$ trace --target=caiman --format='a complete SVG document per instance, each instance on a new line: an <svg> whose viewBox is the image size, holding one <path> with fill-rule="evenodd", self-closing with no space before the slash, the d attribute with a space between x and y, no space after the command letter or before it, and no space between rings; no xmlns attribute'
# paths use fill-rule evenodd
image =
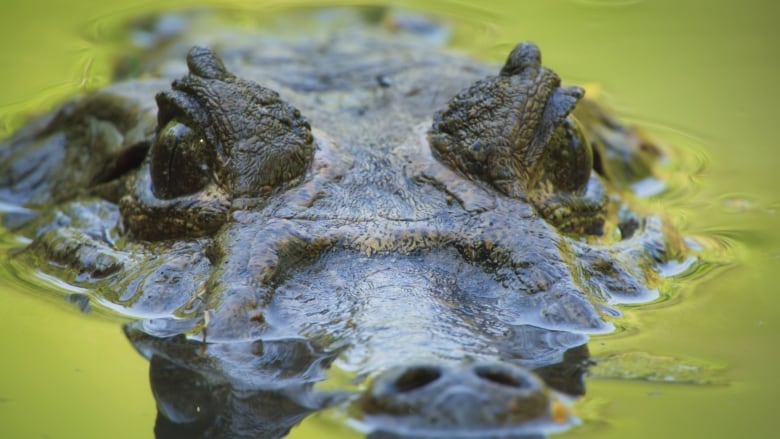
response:
<svg viewBox="0 0 780 439"><path fill-rule="evenodd" d="M130 340L150 361L158 411L157 436L278 437L309 413L334 404L349 405L359 426L377 436L535 436L572 423L565 401L584 392L582 373L588 364L587 335L611 331L615 304L647 301L656 298L660 264L683 257L688 248L675 230L631 193L632 184L650 177L663 151L636 129L618 122L578 86L566 85L542 60L540 49L530 41L515 45L501 67L487 64L436 44L441 28L417 17L347 20L306 32L261 31L242 28L189 30L199 15L167 16L144 27L148 47L120 62L119 82L75 98L23 127L0 146L0 200L19 207L5 212L5 225L31 240L15 257L88 292L76 298L85 307L92 301L138 319L125 328ZM347 394L312 390L333 365L362 381L359 392Z"/></svg>

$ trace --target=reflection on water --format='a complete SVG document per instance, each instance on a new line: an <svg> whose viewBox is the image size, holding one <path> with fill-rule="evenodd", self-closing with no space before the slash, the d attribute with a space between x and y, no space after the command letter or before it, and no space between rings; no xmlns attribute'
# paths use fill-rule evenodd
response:
<svg viewBox="0 0 780 439"><path fill-rule="evenodd" d="M163 438L205 437L265 438L282 437L306 416L344 399L345 394L315 392L312 388L314 383L323 379L325 371L333 360L335 355L317 352L314 346L303 340L253 342L209 345L188 341L183 336L163 339L148 336L132 324L126 328L127 335L137 350L150 361L150 380L158 411L154 429L156 437Z"/></svg>
<svg viewBox="0 0 780 439"><path fill-rule="evenodd" d="M729 380L738 382L728 387L709 390L591 380L588 389L596 397L583 399L578 407L585 426L567 434L571 436L657 437L662 432L676 436L734 437L735 432L768 437L776 380L769 367L777 340L777 300L769 273L777 271L778 238L773 210L753 206L775 206L777 197L766 182L774 181L770 169L776 165L772 140L759 129L769 109L753 90L753 83L770 83L768 64L757 63L764 56L742 51L738 61L722 63L731 44L718 42L734 36L760 52L764 20L746 18L770 13L757 5L742 5L739 12L714 2L709 8L705 27L697 2L651 2L580 0L560 5L538 2L508 7L497 2L492 9L501 11L493 27L501 29L496 45L529 38L548 41L546 53L569 70L562 75L601 81L625 102L645 103L638 112L665 126L699 127L693 131L706 133L706 146L694 148L709 151L705 170L683 160L691 170L693 181L671 181L670 190L655 196L659 203L669 203L672 216L709 248L728 250L738 256L739 265L713 281L710 272L675 280L673 307L653 306L626 309L625 324L635 329L627 336L599 337L590 345L595 356L634 349L663 353L678 353L730 364ZM107 436L116 430L116 422L86 424L99 418L114 419L128 407L128 400L145 402L133 413L136 437L152 430L153 404L143 397L149 392L142 384L147 364L133 361L135 354L121 342L121 336L101 321L70 324L63 309L53 313L37 312L41 304L21 298L30 288L3 272L3 351L27 360L5 363L0 382L0 414L6 422L0 432L33 432L35 422L18 422L43 415L57 427L49 433L68 431L64 418L83 423L71 431L95 431L94 436ZM26 70L19 81L0 75L0 82L22 90L36 75L26 74L35 71L56 73L59 85L42 92L36 103L16 105L31 94L14 95L1 103L7 132L21 124L20 112L48 105L84 85L84 78L107 81L105 60L86 63L71 51L63 69L47 67ZM74 376L61 374L61 368L86 370L90 378L128 398L112 400L113 413L94 404L102 395L82 390L96 384L85 380L81 389L66 384ZM101 7L84 2L69 14L52 13L58 20L75 15L69 30L86 22ZM10 386L5 383L46 380L46 368L29 368L30 361L37 365L57 363L56 380L43 390L31 385ZM200 420L189 405L173 402L162 404L169 418ZM286 401L292 421L329 400ZM152 361L152 378L180 374L174 363L164 359ZM69 406L24 403L25 398L44 402L53 394L70 394L74 400ZM207 379L181 371L181 379L215 387L214 398L225 398L227 391ZM422 2L415 7L442 10L457 17L461 12L455 6ZM582 9L566 9L578 6L622 6L597 17ZM100 355L91 355L83 343L97 343L97 333L115 335L99 342ZM738 97L724 96L724 102L705 97L723 90L741 90ZM637 57L651 60L619 59L622 40ZM316 419L292 431L298 438L319 425ZM731 113L739 104L753 121L743 120ZM673 54L671 47L684 38L688 48ZM499 59L503 53L488 46L483 55ZM725 77L745 80L745 87L731 87ZM62 349L34 348L49 345L53 337L61 341ZM62 330L35 331L48 323ZM249 405L262 403L264 397L248 397ZM684 150L691 144L682 138L675 145ZM18 20L20 24L47 19L36 15L35 19ZM105 359L126 359L121 366ZM469 46L468 38L459 38L459 44ZM201 410L210 411L207 396ZM575 39L589 50L574 47ZM663 89L653 88L653 83L664 83ZM719 32L701 32L710 26ZM72 47L84 43L72 38ZM471 51L482 51L483 47L471 46ZM4 282L14 282L13 292ZM55 56L62 51L48 50Z"/></svg>
<svg viewBox="0 0 780 439"><path fill-rule="evenodd" d="M126 333L135 348L150 361L150 383L157 407L157 416L154 429L157 438L206 437L259 438L281 437L308 415L334 405L351 401L356 410L367 411L357 422L374 437L414 437L422 431L420 426L399 431L399 427L412 421L373 416L369 413L376 410L381 384L375 384L369 394L315 390L312 385L322 380L339 352L323 353L309 341L298 339L243 342L224 344L205 344L178 336L163 339L147 335L141 321L126 326ZM534 372L556 390L575 396L582 396L585 390L582 379L589 357L585 345L570 349L561 355L562 361L537 368ZM494 434L504 437L523 438L540 437L541 424L495 430ZM426 386L437 396L452 384L441 377L436 376L419 383ZM467 419L469 410L486 410L485 403L492 402L503 404L498 391L476 408L460 405L461 419ZM533 411L538 405L530 399L520 413L532 419L538 416ZM563 417L550 424L557 429L566 427ZM494 380L504 380L499 369L488 378ZM411 392L416 385L407 379L404 392ZM462 386L465 377L456 374L452 377ZM523 404L523 400L512 394L512 404ZM413 416L417 411L406 407L404 415ZM535 379L517 369L522 379ZM430 383L434 379L440 381L440 388ZM437 438L453 434L437 432ZM505 382L509 387L519 385L514 382ZM474 437L486 437L483 430ZM561 412L555 416L570 416ZM496 370L494 365L487 370ZM530 331L541 331L530 327Z"/></svg>

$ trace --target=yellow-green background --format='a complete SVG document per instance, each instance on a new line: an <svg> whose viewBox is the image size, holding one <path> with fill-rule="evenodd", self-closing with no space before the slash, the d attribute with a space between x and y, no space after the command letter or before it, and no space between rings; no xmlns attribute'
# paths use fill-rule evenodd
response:
<svg viewBox="0 0 780 439"><path fill-rule="evenodd" d="M703 164L679 193L664 199L669 210L687 234L707 235L730 245L734 263L679 293L667 304L644 307L630 314L636 325L631 336L596 338L591 345L594 352L636 350L699 359L726 366L727 386L708 387L590 380L587 396L576 405L585 423L563 437L651 438L660 437L777 437L780 329L778 200L778 115L779 3L766 0L513 0L479 2L414 0L398 3L470 22L470 35L459 34L455 44L484 58L499 61L514 42L530 38L542 47L546 62L569 82L599 82L611 103L623 117L639 123L688 152L688 160ZM0 272L0 438L34 438L151 437L155 410L147 379L147 364L123 339L117 319L82 315L59 297L15 279L7 265ZM19 125L19 114L45 109L67 96L108 82L107 55L119 47L105 43L115 37L115 25L127 16L188 3L127 0L4 0L0 9L0 135ZM339 437L345 430L320 414L293 430L294 437ZM266 14L283 6L279 3L230 1L219 4ZM294 4L328 4L314 1Z"/></svg>

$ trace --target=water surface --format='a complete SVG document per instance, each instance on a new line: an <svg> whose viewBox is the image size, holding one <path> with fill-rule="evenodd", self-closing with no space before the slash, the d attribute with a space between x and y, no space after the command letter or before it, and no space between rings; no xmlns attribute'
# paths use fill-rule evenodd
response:
<svg viewBox="0 0 780 439"><path fill-rule="evenodd" d="M583 424L560 437L638 438L665 437L768 437L776 435L773 423L780 379L776 373L780 340L780 296L775 282L780 268L780 239L777 217L780 206L776 119L779 32L776 26L780 6L765 1L623 0L493 1L474 3L419 0L398 3L466 25L454 29L454 45L485 59L499 62L517 41L530 39L541 45L546 63L569 82L595 84L623 118L638 123L673 146L680 156L680 171L673 174L669 192L655 197L686 234L701 237L720 249L712 258L729 263L719 269L677 281L665 301L626 309L625 332L591 339L593 356L632 350L674 356L724 367L721 377L726 384L710 386L589 379L587 396L574 406ZM94 311L87 316L62 298L68 292L12 265L0 268L0 437L30 438L87 437L151 437L156 411L148 383L148 365L123 338L118 317ZM134 0L100 1L5 0L0 18L0 135L6 135L23 122L23 115L42 111L67 97L110 81L111 56L121 50L118 22L158 8L157 3ZM310 417L290 435L298 438L341 437L350 430L327 412ZM256 17L286 7L278 2L228 2ZM0 234L2 250L22 245L9 235ZM318 6L327 2L290 2Z"/></svg>

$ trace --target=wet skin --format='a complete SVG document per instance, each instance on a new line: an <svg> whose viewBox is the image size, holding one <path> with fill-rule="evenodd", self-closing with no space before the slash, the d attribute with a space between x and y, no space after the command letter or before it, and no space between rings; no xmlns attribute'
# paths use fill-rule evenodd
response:
<svg viewBox="0 0 780 439"><path fill-rule="evenodd" d="M611 304L653 299L659 264L682 256L686 249L678 235L657 216L636 211L626 188L631 182L651 176L655 150L637 132L614 121L578 87L563 86L532 43L517 44L500 69L420 43L420 38L366 26L337 32L322 41L285 40L259 35L251 46L213 40L210 48L195 46L186 54L186 70L175 79L132 79L77 99L22 129L0 148L0 197L32 210L5 216L5 222L33 240L17 257L93 292L90 298L141 319L127 327L128 337L151 362L159 410L158 431L172 431L181 426L234 435L243 428L238 414L258 409L273 395L293 402L290 416L268 416L266 435L277 437L311 411L342 401L339 397L313 397L311 387L332 363L374 382L355 402L370 428L445 435L458 431L482 435L512 427L517 434L535 434L571 420L560 412L559 393L581 394L587 334L610 331ZM181 408L200 398L210 401L202 413ZM180 383L203 383L182 391ZM261 396L242 399L248 389ZM234 424L215 423L227 416Z"/></svg>

